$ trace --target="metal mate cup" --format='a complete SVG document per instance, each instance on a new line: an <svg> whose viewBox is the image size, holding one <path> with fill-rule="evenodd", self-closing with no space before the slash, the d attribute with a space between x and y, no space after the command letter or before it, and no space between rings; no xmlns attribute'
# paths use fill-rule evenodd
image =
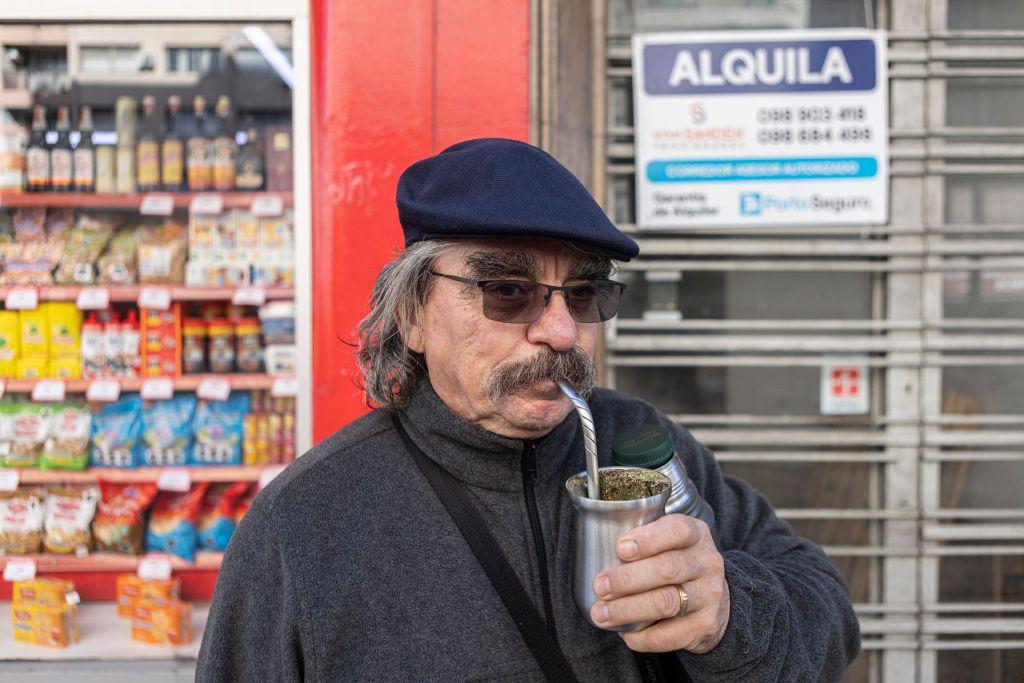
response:
<svg viewBox="0 0 1024 683"><path fill-rule="evenodd" d="M635 623L608 628L599 626L591 620L590 609L599 600L593 590L594 580L601 571L623 564L616 554L616 542L622 534L637 526L654 521L665 514L665 506L671 493L671 482L662 474L649 469L630 467L605 467L598 470L600 482L606 484L606 477L616 477L618 472L627 473L636 472L650 483L648 491L658 491L652 495L626 500L609 500L617 496L602 494L602 500L587 496L587 473L582 472L568 479L565 485L576 511L575 524L574 598L578 608L587 620L596 627L618 632L629 632L645 628L654 622Z"/></svg>

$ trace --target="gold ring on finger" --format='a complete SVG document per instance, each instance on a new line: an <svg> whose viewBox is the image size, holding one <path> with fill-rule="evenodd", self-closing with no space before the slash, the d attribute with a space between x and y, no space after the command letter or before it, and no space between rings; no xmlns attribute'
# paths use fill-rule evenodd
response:
<svg viewBox="0 0 1024 683"><path fill-rule="evenodd" d="M682 587L681 585L676 586L679 595L680 603L680 608L677 616L680 618L685 616L688 610L689 597Z"/></svg>

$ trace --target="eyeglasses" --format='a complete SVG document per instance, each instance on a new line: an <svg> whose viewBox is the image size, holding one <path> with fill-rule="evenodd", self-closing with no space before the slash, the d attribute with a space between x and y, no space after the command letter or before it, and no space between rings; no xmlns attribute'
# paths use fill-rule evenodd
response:
<svg viewBox="0 0 1024 683"><path fill-rule="evenodd" d="M507 279L499 280L477 280L431 271L431 275L442 277L458 282L479 287L482 291L484 317L494 321L508 323L532 323L539 319L555 291L562 291L570 313L575 322L592 323L606 321L616 316L626 284L610 280L599 280L564 286L551 285L524 280Z"/></svg>

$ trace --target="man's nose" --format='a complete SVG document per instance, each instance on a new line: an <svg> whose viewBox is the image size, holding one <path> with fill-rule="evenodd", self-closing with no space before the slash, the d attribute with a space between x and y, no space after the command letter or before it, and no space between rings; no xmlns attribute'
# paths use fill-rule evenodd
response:
<svg viewBox="0 0 1024 683"><path fill-rule="evenodd" d="M528 326L527 337L530 342L547 344L554 351L569 351L577 345L577 326L570 313L563 292L553 292L540 318Z"/></svg>

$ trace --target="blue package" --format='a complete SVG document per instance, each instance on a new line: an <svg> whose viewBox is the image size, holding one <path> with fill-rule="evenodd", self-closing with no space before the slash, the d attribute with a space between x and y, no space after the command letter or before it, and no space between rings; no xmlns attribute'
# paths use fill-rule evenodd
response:
<svg viewBox="0 0 1024 683"><path fill-rule="evenodd" d="M113 403L105 406L93 416L91 435L91 465L98 467L119 467L132 468L138 465L143 427L142 420L142 402L138 395L128 395Z"/></svg>
<svg viewBox="0 0 1024 683"><path fill-rule="evenodd" d="M196 410L197 401L194 395L177 395L170 399L155 402L143 408L142 415L143 430L142 439L142 464L146 466L185 466L193 435L192 423Z"/></svg>
<svg viewBox="0 0 1024 683"><path fill-rule="evenodd" d="M192 450L191 465L241 465L244 428L244 420L250 409L250 398L248 392L233 393L225 402L205 401L200 404L195 421L195 440Z"/></svg>
<svg viewBox="0 0 1024 683"><path fill-rule="evenodd" d="M146 534L146 550L172 553L190 562L194 560L195 553L198 543L197 523L205 495L209 486L208 482L194 483L188 492L172 492L164 491L159 494L152 508Z"/></svg>

